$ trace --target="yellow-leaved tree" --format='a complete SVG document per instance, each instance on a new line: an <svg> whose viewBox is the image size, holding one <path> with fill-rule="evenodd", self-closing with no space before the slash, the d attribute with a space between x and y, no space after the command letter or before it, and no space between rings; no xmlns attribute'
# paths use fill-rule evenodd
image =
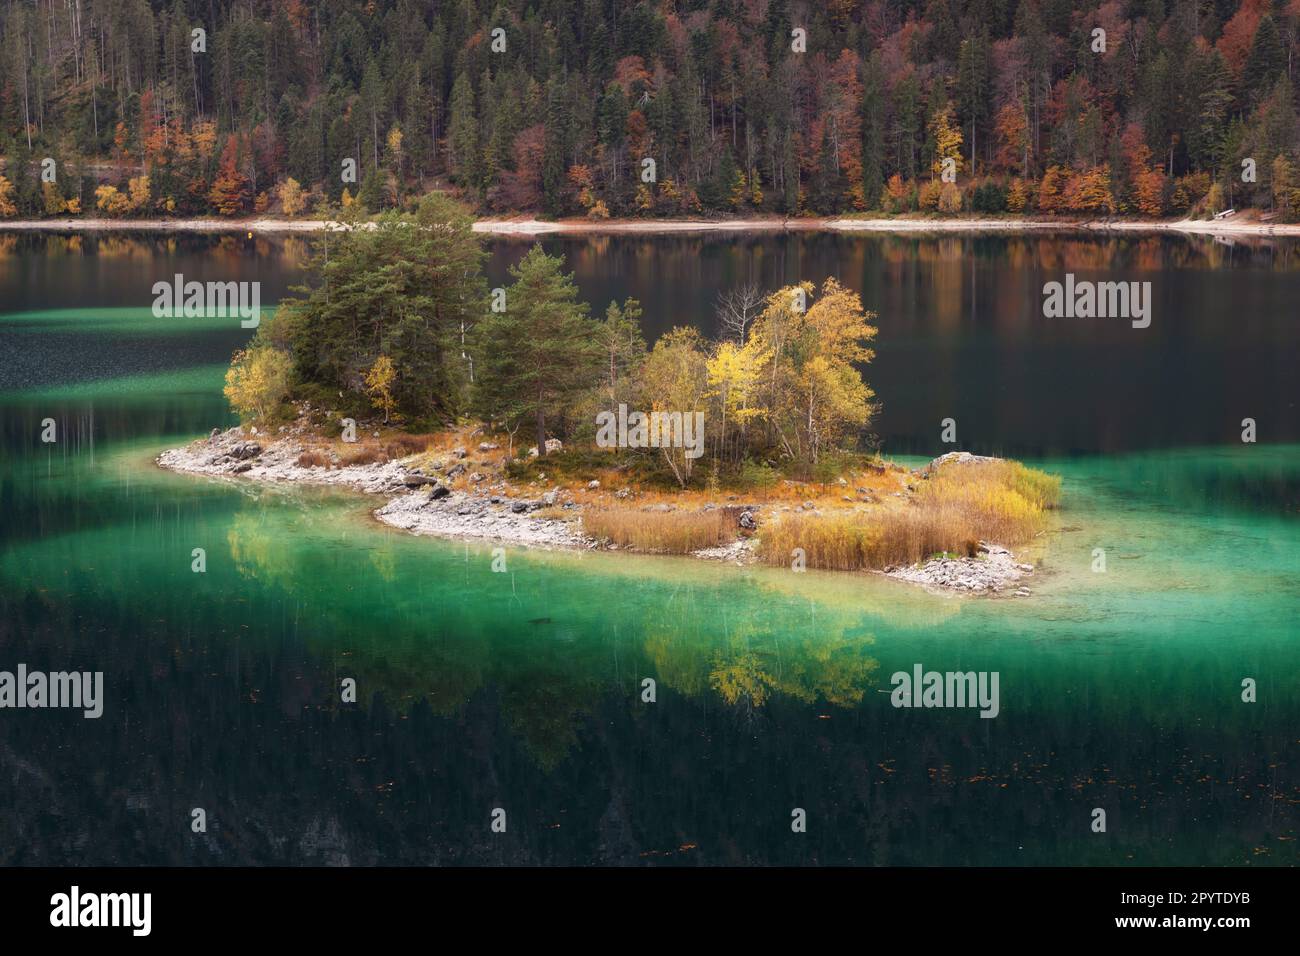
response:
<svg viewBox="0 0 1300 956"><path fill-rule="evenodd" d="M753 342L770 356L764 376L768 409L766 417L778 443L790 458L811 466L850 433L867 426L873 413L873 392L863 379L858 367L871 361L875 354L867 346L878 330L869 323L874 315L863 308L858 294L840 285L835 278L826 279L819 296L810 306L805 305L814 292L811 282L784 288L774 293L754 327Z"/></svg>
<svg viewBox="0 0 1300 956"><path fill-rule="evenodd" d="M50 182L42 182L42 202L45 213L52 216L62 214L67 208L66 202L57 184Z"/></svg>
<svg viewBox="0 0 1300 956"><path fill-rule="evenodd" d="M674 423L680 418L682 429L679 434L685 436L684 428L694 428L686 422L689 415L694 422L695 412L706 412L708 387L707 358L700 333L694 329L677 327L662 336L646 359L642 369L643 396L650 400L652 410L671 416ZM660 451L681 487L686 487L692 475L695 458L685 443L670 446L667 441L660 443ZM692 433L693 440L703 442L705 436Z"/></svg>
<svg viewBox="0 0 1300 956"><path fill-rule="evenodd" d="M148 175L128 179L128 186L130 198L129 202L131 211L143 211L148 208L151 196L151 182Z"/></svg>
<svg viewBox="0 0 1300 956"><path fill-rule="evenodd" d="M929 126L935 146L935 156L932 166L932 173L937 176L944 172L945 160L951 160L953 172L961 172L962 166L961 147L963 143L963 136L960 128L954 124L954 108L952 102L947 102L932 115Z"/></svg>
<svg viewBox="0 0 1300 956"><path fill-rule="evenodd" d="M14 190L13 184L4 176L0 174L0 217L9 218L17 215L17 208L13 200Z"/></svg>
<svg viewBox="0 0 1300 956"><path fill-rule="evenodd" d="M292 217L301 213L305 207L306 200L300 183L292 177L287 177L278 186L276 190L284 215Z"/></svg>
<svg viewBox="0 0 1300 956"><path fill-rule="evenodd" d="M393 388L396 382L396 369L391 359L386 355L381 354L365 374L365 387L372 400L372 404L384 412L384 422L388 423L392 410L397 406L393 393Z"/></svg>
<svg viewBox="0 0 1300 956"><path fill-rule="evenodd" d="M738 453L743 453L745 428L752 422L763 415L765 410L760 402L761 375L770 357L765 344L751 339L743 345L728 341L719 344L707 362L708 397L713 398L719 426L714 432L715 455L719 460L728 457L728 441L732 430L736 433L731 448Z"/></svg>
<svg viewBox="0 0 1300 956"><path fill-rule="evenodd" d="M118 216L125 215L130 209L130 203L127 197L120 192L116 187L109 185L101 185L96 188L95 192L97 208L111 216Z"/></svg>
<svg viewBox="0 0 1300 956"><path fill-rule="evenodd" d="M224 394L234 410L245 420L264 420L278 407L288 393L292 371L292 359L288 353L274 347L262 345L236 352L225 376Z"/></svg>

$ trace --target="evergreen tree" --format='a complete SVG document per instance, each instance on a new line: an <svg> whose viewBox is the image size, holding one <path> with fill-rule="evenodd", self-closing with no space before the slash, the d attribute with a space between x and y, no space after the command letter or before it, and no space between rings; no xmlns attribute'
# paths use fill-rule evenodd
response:
<svg viewBox="0 0 1300 956"><path fill-rule="evenodd" d="M482 312L487 294L481 274L483 251L467 211L439 193L422 198L415 215L388 212L378 216L374 228L322 234L311 266L315 282L305 299L286 301L271 323L264 322L259 334L279 338L290 343L302 379L359 396L365 395L365 375L381 354L389 357L395 369L394 406L413 422L449 421L460 411L467 370L461 359L462 344Z"/></svg>
<svg viewBox="0 0 1300 956"><path fill-rule="evenodd" d="M488 314L478 325L475 336L476 374L473 403L476 411L483 419L512 429L529 420L535 424L538 455L546 455L547 419L558 415L598 379L601 354L598 325L587 316L587 303L580 301L571 276L562 273L563 258L547 256L538 244L509 272L515 282L506 289L506 309Z"/></svg>
<svg viewBox="0 0 1300 956"><path fill-rule="evenodd" d="M475 113L475 95L469 76L463 72L457 76L451 92L449 131L449 158L451 170L458 184L477 190L480 185L479 120Z"/></svg>

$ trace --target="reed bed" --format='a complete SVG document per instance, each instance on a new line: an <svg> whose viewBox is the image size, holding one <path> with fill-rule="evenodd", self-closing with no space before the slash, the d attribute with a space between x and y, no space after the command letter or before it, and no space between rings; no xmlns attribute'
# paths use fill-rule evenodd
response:
<svg viewBox="0 0 1300 956"><path fill-rule="evenodd" d="M729 508L702 512L664 512L633 509L632 508L587 509L582 518L584 533L599 540L607 540L623 548L631 548L641 552L664 554L687 554L701 549L729 544L735 539L736 517Z"/></svg>
<svg viewBox="0 0 1300 956"><path fill-rule="evenodd" d="M790 563L795 548L803 548L806 566L830 570L883 569L917 562L941 552L973 557L981 540L1012 546L1028 541L1046 525L1046 512L1059 504L1060 479L1011 461L947 464L919 486L915 497L905 504L867 513L818 515L791 514L762 528L758 552L760 559L777 566Z"/></svg>

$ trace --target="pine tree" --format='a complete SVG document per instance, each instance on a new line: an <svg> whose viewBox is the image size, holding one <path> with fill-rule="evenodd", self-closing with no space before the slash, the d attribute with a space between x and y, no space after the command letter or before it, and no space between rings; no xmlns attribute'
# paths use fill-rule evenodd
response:
<svg viewBox="0 0 1300 956"><path fill-rule="evenodd" d="M475 189L480 188L479 120L475 113L475 97L472 85L467 74L462 72L457 77L453 86L450 100L449 141L449 156L451 171L459 185Z"/></svg>
<svg viewBox="0 0 1300 956"><path fill-rule="evenodd" d="M543 197L545 211L552 216L560 215L563 210L563 192L567 168L565 160L567 149L566 135L570 120L568 114L564 80L553 78L547 84L546 114L542 168Z"/></svg>
<svg viewBox="0 0 1300 956"><path fill-rule="evenodd" d="M1265 16L1259 24L1246 59L1242 75L1242 88L1245 100L1253 104L1266 96L1272 89L1278 77L1286 67L1286 54L1275 22L1271 16Z"/></svg>
<svg viewBox="0 0 1300 956"><path fill-rule="evenodd" d="M597 380L601 351L598 326L587 315L587 303L580 301L572 276L562 273L563 258L547 256L538 244L509 272L515 282L506 290L506 310L490 313L478 325L475 336L477 364L473 403L476 410L486 421L503 424L509 429L530 420L535 423L538 455L546 455L547 419L559 413Z"/></svg>

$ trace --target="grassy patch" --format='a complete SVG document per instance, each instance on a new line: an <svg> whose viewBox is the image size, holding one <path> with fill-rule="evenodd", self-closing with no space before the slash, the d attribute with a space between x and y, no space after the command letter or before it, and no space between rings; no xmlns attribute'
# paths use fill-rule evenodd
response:
<svg viewBox="0 0 1300 956"><path fill-rule="evenodd" d="M1028 541L1046 525L1046 511L1058 505L1060 492L1060 479L1007 460L946 465L919 486L915 497L905 504L868 513L819 515L791 514L762 528L758 556L773 565L787 565L795 548L803 548L807 566L831 570L880 569L917 562L936 553L973 556L981 539L1011 546Z"/></svg>
<svg viewBox="0 0 1300 956"><path fill-rule="evenodd" d="M718 509L701 512L666 512L631 509L609 508L587 510L582 519L584 532L591 537L610 541L622 548L630 548L647 553L686 554L700 549L728 544L736 538L737 518L732 509Z"/></svg>

